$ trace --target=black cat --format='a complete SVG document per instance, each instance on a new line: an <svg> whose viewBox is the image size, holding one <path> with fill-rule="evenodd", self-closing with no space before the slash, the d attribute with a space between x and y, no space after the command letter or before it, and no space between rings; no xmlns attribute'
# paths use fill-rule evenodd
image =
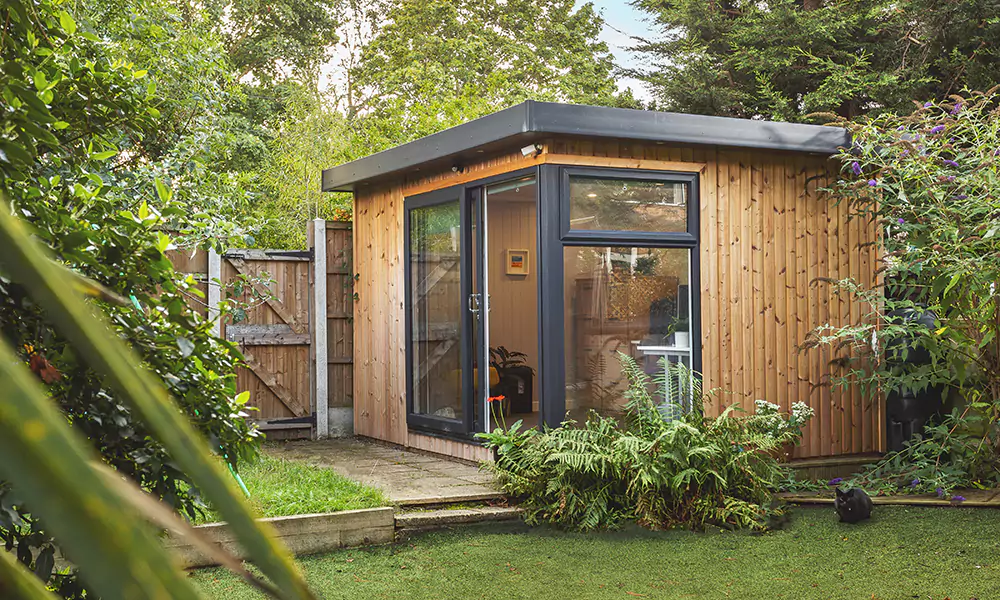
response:
<svg viewBox="0 0 1000 600"><path fill-rule="evenodd" d="M836 512L840 517L840 522L853 523L857 523L863 520L870 518L873 506L872 500L862 488L852 488L844 492L839 487L836 491L836 497L834 505Z"/></svg>

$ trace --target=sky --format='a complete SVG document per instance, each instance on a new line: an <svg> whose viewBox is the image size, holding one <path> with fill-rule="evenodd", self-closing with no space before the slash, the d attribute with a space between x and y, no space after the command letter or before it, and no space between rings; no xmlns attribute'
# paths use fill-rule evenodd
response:
<svg viewBox="0 0 1000 600"><path fill-rule="evenodd" d="M589 0L602 15L605 21L605 25L600 37L602 41L606 42L615 58L617 64L623 67L635 67L642 66L637 56L626 49L635 43L628 36L653 37L653 31L645 20L646 15L630 6L626 0ZM633 94L641 100L646 101L650 99L650 94L640 82L631 78L623 78L618 81L620 90L627 87L632 89Z"/></svg>

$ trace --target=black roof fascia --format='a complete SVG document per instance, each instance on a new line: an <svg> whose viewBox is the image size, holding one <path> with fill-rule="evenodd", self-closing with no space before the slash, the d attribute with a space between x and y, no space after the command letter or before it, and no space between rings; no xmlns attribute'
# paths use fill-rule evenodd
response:
<svg viewBox="0 0 1000 600"><path fill-rule="evenodd" d="M670 143L715 145L824 154L831 154L850 143L850 134L844 128L651 111L529 101L414 141L323 171L322 191L353 191L356 184L413 168L428 162L461 155L484 145L520 138L528 142L544 135L568 135Z"/></svg>

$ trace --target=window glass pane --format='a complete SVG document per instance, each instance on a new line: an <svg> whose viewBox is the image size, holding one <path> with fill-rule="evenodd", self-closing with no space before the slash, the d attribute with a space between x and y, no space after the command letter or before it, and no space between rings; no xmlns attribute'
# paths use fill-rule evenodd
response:
<svg viewBox="0 0 1000 600"><path fill-rule="evenodd" d="M687 232L687 205L688 187L687 183L628 179L613 179L584 176L570 176L570 228L576 230L599 230L653 232Z"/></svg>
<svg viewBox="0 0 1000 600"><path fill-rule="evenodd" d="M663 360L691 367L691 328L690 321L691 293L689 284L690 250L685 248L658 249L627 247L564 247L565 288L566 408L572 418L581 421L591 409L606 415L620 415L625 401L623 394L628 385L620 366L618 351L631 356L650 377L664 372ZM662 389L650 389L665 413L674 413L674 405L690 404L674 380L671 394Z"/></svg>
<svg viewBox="0 0 1000 600"><path fill-rule="evenodd" d="M410 210L410 236L411 336L413 396L413 412L448 419L462 419L461 384L461 327L462 305L461 300L460 225L460 208L458 201Z"/></svg>

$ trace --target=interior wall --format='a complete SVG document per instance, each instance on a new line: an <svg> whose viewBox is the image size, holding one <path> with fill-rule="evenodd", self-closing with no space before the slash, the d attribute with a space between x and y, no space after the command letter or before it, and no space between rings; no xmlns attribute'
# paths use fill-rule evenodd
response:
<svg viewBox="0 0 1000 600"><path fill-rule="evenodd" d="M487 243L489 251L488 278L488 287L490 298L490 345L494 348L502 345L511 351L520 351L527 355L527 363L536 373L533 383L533 410L538 412L538 318L536 230L537 205L533 202L497 200L487 201ZM506 270L506 253L507 249L528 249L528 275L507 275ZM534 185L530 191L534 195Z"/></svg>

